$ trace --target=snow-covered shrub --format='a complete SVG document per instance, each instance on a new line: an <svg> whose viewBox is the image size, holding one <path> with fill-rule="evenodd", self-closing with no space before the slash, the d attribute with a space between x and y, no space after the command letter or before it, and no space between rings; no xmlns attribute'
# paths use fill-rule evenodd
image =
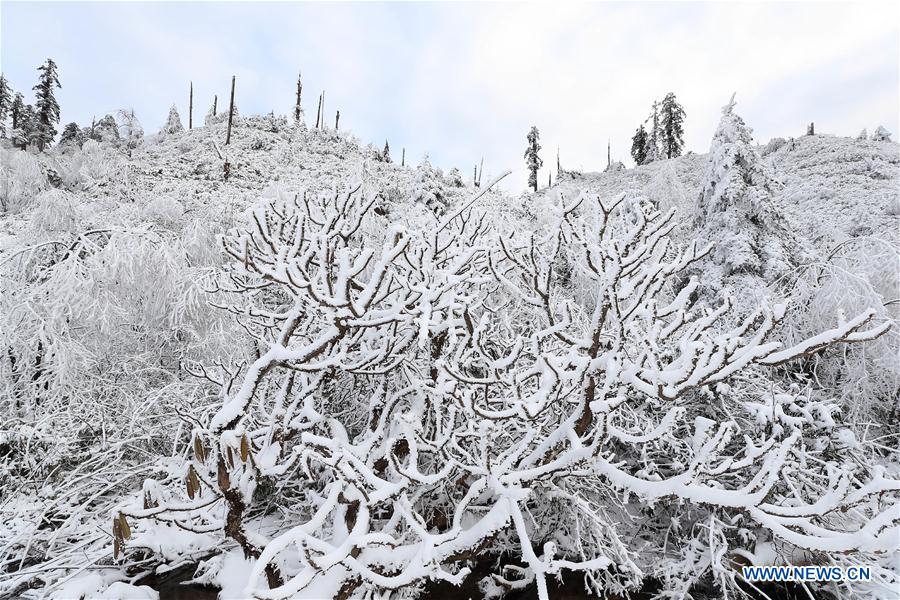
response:
<svg viewBox="0 0 900 600"><path fill-rule="evenodd" d="M4 147L0 151L0 206L3 212L17 212L22 210L35 196L39 192L49 187L48 182L42 171L39 159L31 153L8 149Z"/></svg>
<svg viewBox="0 0 900 600"><path fill-rule="evenodd" d="M414 201L421 203L437 214L441 214L446 207L447 200L443 186L443 174L440 169L433 167L426 155L420 164L416 167L412 193Z"/></svg>
<svg viewBox="0 0 900 600"><path fill-rule="evenodd" d="M426 228L389 227L381 236L366 234L376 196L363 196L358 187L330 197L273 194L255 205L247 225L228 233L223 246L233 260L227 311L239 317L256 348L244 364L193 365L190 370L221 389L214 411L194 411L189 457L160 463L161 474L145 482L139 502L123 507L113 530L117 546L141 548L157 527L181 527L216 545L231 539L254 562L242 594L260 598L289 598L311 590L324 598L416 587L426 580L463 581L475 556L497 561L485 587L517 589L534 582L541 600L548 600L547 578L567 569L582 572L594 592L620 593L651 577L661 581L666 594L684 596L705 586L734 591L738 580L731 561L775 540L785 561L812 553L838 564L872 560L880 552L895 552L898 481L865 466L864 448L843 432L835 406L810 386L782 385L764 376L767 371L840 344L878 339L888 328L868 309L788 348L773 339L786 308L763 305L735 326L720 326L732 304L695 305L696 279L674 292L690 266L710 252L709 247L672 248L667 237L676 224L674 210L663 213L622 196L610 204L587 196L556 210L556 223L533 232L493 231L472 208L477 196ZM594 282L596 293L588 305L575 304L560 281L557 264L564 255L570 266ZM230 561L208 563L210 581ZM135 540L128 543L122 522L131 522Z"/></svg>
<svg viewBox="0 0 900 600"><path fill-rule="evenodd" d="M126 167L126 161L113 145L99 143L94 140L87 140L83 145L80 153L76 153L73 158L73 166L78 172L85 187L110 185L120 182L124 179L124 171Z"/></svg>
<svg viewBox="0 0 900 600"><path fill-rule="evenodd" d="M860 141L864 141L868 139L868 135L867 130L866 128L863 128L858 135L857 134L856 140Z"/></svg>
<svg viewBox="0 0 900 600"><path fill-rule="evenodd" d="M872 135L871 139L874 141L882 141L887 142L891 141L891 133L883 126L879 125L878 127Z"/></svg>
<svg viewBox="0 0 900 600"><path fill-rule="evenodd" d="M769 141L761 152L762 156L766 156L776 151L785 145L787 142L785 138L779 137L775 137Z"/></svg>
<svg viewBox="0 0 900 600"><path fill-rule="evenodd" d="M184 208L178 200L170 197L160 197L154 199L147 204L144 210L145 215L149 218L167 226L174 224L181 218L184 213Z"/></svg>

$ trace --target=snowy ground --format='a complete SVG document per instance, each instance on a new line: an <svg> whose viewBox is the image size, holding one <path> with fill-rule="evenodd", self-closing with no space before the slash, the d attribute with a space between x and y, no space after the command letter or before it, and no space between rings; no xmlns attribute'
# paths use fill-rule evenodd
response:
<svg viewBox="0 0 900 600"><path fill-rule="evenodd" d="M507 564L481 587L487 593L536 585L562 568L585 571L589 590L617 593L649 585L709 598L741 584L733 574L741 561L879 565L878 580L869 585L814 589L818 596L887 598L896 589L898 521L897 404L900 392L896 321L900 318L900 150L897 143L818 135L755 148L773 182L770 206L786 223L784 245L798 249L785 275L723 274L712 264L699 271L633 228L676 209L669 238L681 247L698 238L697 208L711 156L693 154L627 170L565 175L551 188L516 198L490 190L464 211L477 189L457 173L388 163L344 132L310 130L279 117L241 118L227 147L223 123L145 140L130 151L103 142L36 155L3 147L0 235L0 325L4 347L0 375L0 515L0 597L155 598L158 592L139 583L148 572L200 564L197 581L221 588L221 598L264 597L415 597L428 579L462 580L477 556ZM662 335L675 318L704 321L689 296L713 306L730 293L737 309L676 343ZM638 310L584 345L604 290ZM308 351L341 319L358 320L358 338L324 343L326 359ZM256 390L251 370L273 352L274 370L295 361L296 370ZM304 316L296 339L274 343L283 310ZM228 534L225 502L247 504L240 541ZM601 212L624 193L626 199L607 232L593 229ZM619 253L624 268L591 276L590 260ZM586 426L572 404L595 387L607 393L590 402ZM785 351L766 346L774 338L803 356L784 367ZM540 297L551 281L558 301L543 315ZM648 283L665 264L671 279L654 291ZM312 305L288 273L311 280ZM372 282L382 266L394 278L384 289ZM278 586L263 569L262 559L287 578ZM381 416L384 401L398 393L394 416ZM359 184L360 204L339 204ZM757 320L742 328L739 319L761 306ZM292 229L319 232L299 242ZM355 304L338 302L342 285ZM781 301L789 315L777 325Z"/></svg>

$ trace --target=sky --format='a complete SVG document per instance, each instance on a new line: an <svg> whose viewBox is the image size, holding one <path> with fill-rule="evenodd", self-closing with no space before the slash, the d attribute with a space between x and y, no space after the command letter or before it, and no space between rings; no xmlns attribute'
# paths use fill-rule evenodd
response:
<svg viewBox="0 0 900 600"><path fill-rule="evenodd" d="M897 136L900 68L900 2L782 2L416 3L160 2L155 3L1 2L0 7L0 67L13 87L32 101L38 66L49 56L59 64L61 121L89 125L92 119L125 107L133 108L148 134L160 129L173 102L187 122L189 84L194 83L194 122L200 124L216 93L222 107L233 75L237 77L236 103L242 113L292 112L298 72L302 72L305 118L314 122L318 93L325 89L327 121L333 126L335 109L341 111L340 127L380 148L388 139L395 159L405 146L408 161L415 164L427 154L432 163L445 169L456 166L469 178L475 164L484 158L484 178L510 168L514 173L503 184L509 191L523 190L527 176L523 159L528 129L534 124L541 131L541 185L556 174L557 148L563 169L600 170L606 167L608 142L614 159L632 165L629 153L633 132L649 115L653 101L673 91L686 110L685 151L706 152L723 106L736 91L736 110L753 129L756 141L802 135L811 121L818 132L849 136L882 124Z"/></svg>

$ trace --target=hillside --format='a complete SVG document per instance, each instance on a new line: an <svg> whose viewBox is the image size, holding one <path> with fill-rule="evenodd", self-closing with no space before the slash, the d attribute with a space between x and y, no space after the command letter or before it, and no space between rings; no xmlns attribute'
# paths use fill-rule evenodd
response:
<svg viewBox="0 0 900 600"><path fill-rule="evenodd" d="M431 583L460 584L470 567L486 576L481 591L539 590L544 577L584 560L593 592L701 586L724 586L720 561L846 556L881 566L880 581L860 591L877 599L896 574L880 544L893 533L882 524L897 473L895 420L900 390L896 321L900 320L900 146L896 143L816 135L756 148L774 181L771 205L805 252L781 278L749 273L720 275L725 285L711 284L713 265L661 246L642 227L674 207L672 245L687 246L703 232L696 210L711 156L693 154L621 171L562 174L553 187L515 197L491 189L465 210L477 190L456 171L393 164L346 132L315 130L272 115L239 118L227 147L224 122L126 144L92 141L35 155L3 146L0 191L0 324L4 347L0 375L0 497L0 597L158 597L144 575L198 565L197 581L235 598L254 585L275 588L280 572L309 583L306 594L368 593L359 573L412 599ZM475 555L497 558L526 545L530 535L536 548L493 580ZM839 506L851 484L860 491L848 516L802 516L798 504ZM605 297L623 314L585 345ZM590 197L608 203L625 194L608 231ZM665 338L674 316L693 327L690 339ZM322 571L302 553L341 557ZM713 313L727 293L735 296L736 314ZM594 256L626 265L591 274ZM599 367L623 380L583 375ZM764 343L773 331L788 351ZM281 370L280 379L262 385L263 374ZM386 560L364 544L392 550ZM656 509L675 495L670 514ZM690 380L700 364L710 374Z"/></svg>

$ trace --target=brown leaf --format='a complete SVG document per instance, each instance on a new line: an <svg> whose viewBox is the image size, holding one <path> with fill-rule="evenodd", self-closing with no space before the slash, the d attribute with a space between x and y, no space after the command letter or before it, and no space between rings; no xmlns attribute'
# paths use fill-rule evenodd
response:
<svg viewBox="0 0 900 600"><path fill-rule="evenodd" d="M245 433L241 438L240 445L240 456L242 462L246 462L249 454L249 442Z"/></svg>

